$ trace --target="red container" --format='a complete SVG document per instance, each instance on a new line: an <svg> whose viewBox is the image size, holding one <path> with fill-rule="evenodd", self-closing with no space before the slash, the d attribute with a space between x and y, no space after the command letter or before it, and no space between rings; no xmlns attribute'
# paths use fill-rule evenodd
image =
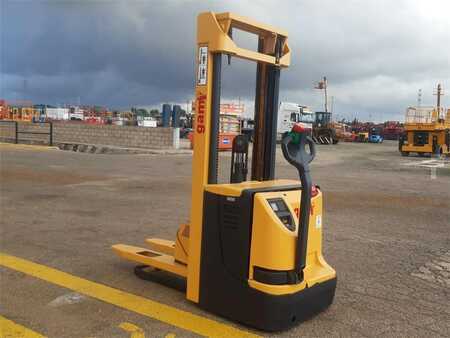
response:
<svg viewBox="0 0 450 338"><path fill-rule="evenodd" d="M232 144L234 139L236 135L235 133L220 133L219 136L218 149L221 151L225 151L232 150Z"/></svg>
<svg viewBox="0 0 450 338"><path fill-rule="evenodd" d="M218 147L219 151L231 151L232 149L232 144L234 139L237 134L233 133L221 133L219 134ZM188 134L188 139L190 140L191 148L192 149L193 149L194 143L194 133L192 132Z"/></svg>

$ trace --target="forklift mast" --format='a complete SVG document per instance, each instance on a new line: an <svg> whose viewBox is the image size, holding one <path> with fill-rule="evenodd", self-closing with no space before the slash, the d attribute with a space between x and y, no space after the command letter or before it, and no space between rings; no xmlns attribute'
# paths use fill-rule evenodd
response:
<svg viewBox="0 0 450 338"><path fill-rule="evenodd" d="M198 67L196 87L196 116L194 122L194 128L195 150L193 156L192 196L190 238L191 243L200 243L203 217L204 192L207 185L218 184L218 143L220 104L222 55L250 60L257 63L255 106L255 129L253 150L251 179L259 182L274 179L278 99L280 68L288 67L290 63L290 50L287 43L287 32L229 13L216 14L211 12L199 14L197 25L197 57ZM198 289L200 269L200 258L201 250L200 246L190 246L187 294L188 299L198 301ZM236 45L232 38L232 33L235 29L254 34L258 37L258 50L254 51L242 48Z"/></svg>

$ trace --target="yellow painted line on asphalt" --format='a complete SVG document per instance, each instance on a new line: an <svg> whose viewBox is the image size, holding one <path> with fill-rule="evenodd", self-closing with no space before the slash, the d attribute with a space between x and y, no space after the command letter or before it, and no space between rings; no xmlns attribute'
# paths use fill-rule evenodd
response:
<svg viewBox="0 0 450 338"><path fill-rule="evenodd" d="M145 338L145 335L143 330L139 327L131 323L125 322L121 323L118 327L130 333L130 338Z"/></svg>
<svg viewBox="0 0 450 338"><path fill-rule="evenodd" d="M46 151L51 150L55 150L59 149L58 147L54 146L32 145L22 144L8 143L0 142L0 149L22 150Z"/></svg>
<svg viewBox="0 0 450 338"><path fill-rule="evenodd" d="M20 258L3 253L0 253L0 265L46 281L51 283L77 292L119 307L160 321L204 336L215 337L259 337L247 331L228 325L185 311L158 302L97 283L36 263Z"/></svg>
<svg viewBox="0 0 450 338"><path fill-rule="evenodd" d="M46 338L42 335L25 327L14 322L4 317L0 316L0 338Z"/></svg>

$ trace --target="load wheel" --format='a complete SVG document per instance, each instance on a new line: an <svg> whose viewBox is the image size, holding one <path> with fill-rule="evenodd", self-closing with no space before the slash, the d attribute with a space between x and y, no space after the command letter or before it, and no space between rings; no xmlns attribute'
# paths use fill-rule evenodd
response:
<svg viewBox="0 0 450 338"><path fill-rule="evenodd" d="M405 152L403 151L402 150L401 155L406 157L409 156L409 152Z"/></svg>

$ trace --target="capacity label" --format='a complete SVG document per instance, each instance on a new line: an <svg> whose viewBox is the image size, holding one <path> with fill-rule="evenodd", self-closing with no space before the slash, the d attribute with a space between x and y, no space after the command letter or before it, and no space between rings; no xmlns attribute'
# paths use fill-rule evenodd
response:
<svg viewBox="0 0 450 338"><path fill-rule="evenodd" d="M198 60L198 80L197 84L200 85L206 85L207 83L207 73L208 53L208 47L206 46L202 46L204 47L199 47Z"/></svg>

